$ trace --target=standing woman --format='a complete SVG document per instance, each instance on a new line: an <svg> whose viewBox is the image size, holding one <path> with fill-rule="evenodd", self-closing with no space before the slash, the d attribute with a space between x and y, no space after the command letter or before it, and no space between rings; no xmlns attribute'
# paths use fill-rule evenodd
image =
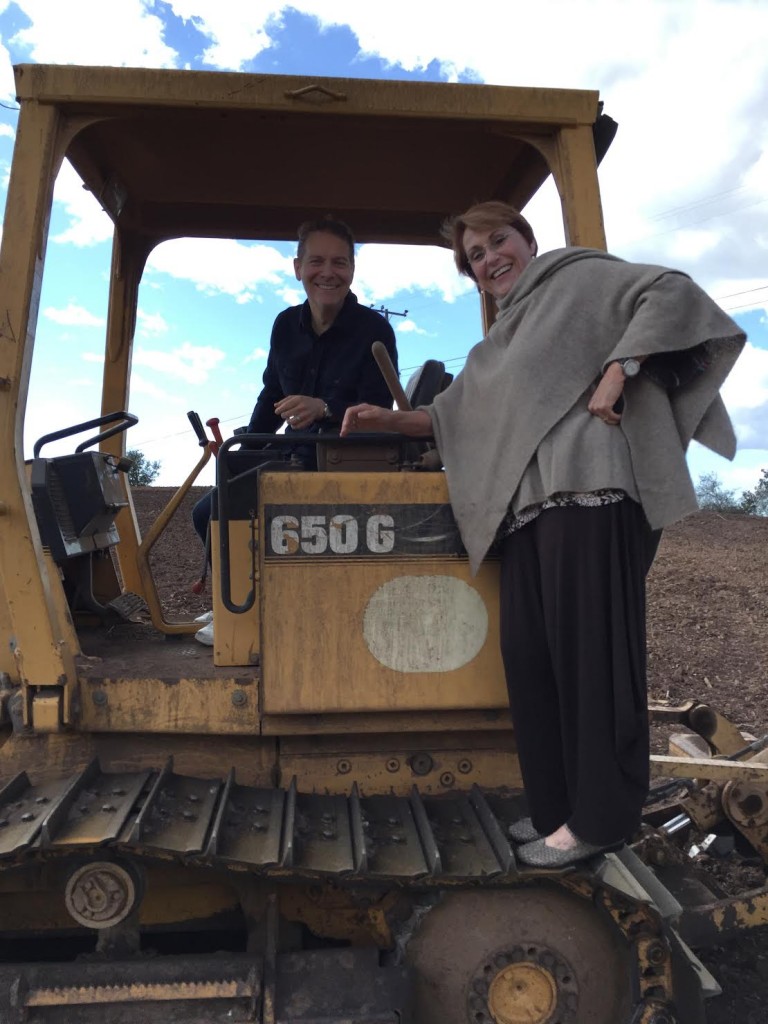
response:
<svg viewBox="0 0 768 1024"><path fill-rule="evenodd" d="M378 429L435 437L444 464L453 509L475 572L495 539L501 552L501 645L521 768L531 816L510 828L520 860L535 867L561 868L622 844L637 829L648 788L648 728L646 682L645 583L660 529L698 507L684 454L692 437L730 459L735 452L735 436L718 391L744 345L744 334L686 274L660 267L628 263L601 251L568 247L539 256L532 228L514 207L495 201L478 204L445 225L459 270L496 299L499 314L487 337L470 351L463 372L430 406L408 413L361 405L348 409L341 432Z"/></svg>

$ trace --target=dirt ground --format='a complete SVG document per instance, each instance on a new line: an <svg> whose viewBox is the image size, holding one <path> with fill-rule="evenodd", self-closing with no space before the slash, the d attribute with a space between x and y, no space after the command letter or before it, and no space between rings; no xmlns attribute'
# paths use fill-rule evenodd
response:
<svg viewBox="0 0 768 1024"><path fill-rule="evenodd" d="M750 734L761 737L768 729L768 520L731 514L700 513L665 531L648 583L649 699L674 705L694 697L713 706ZM701 958L723 987L723 995L707 1003L707 1024L768 1024L768 930L768 926L731 942L700 952ZM153 552L152 562L165 610L186 618L210 607L210 598L193 594L190 586L201 574L202 550L189 523L191 506L206 491L195 488ZM731 893L763 884L764 872L758 859L736 855L735 862L705 863ZM141 528L145 531L173 493L170 488L135 488L134 499Z"/></svg>

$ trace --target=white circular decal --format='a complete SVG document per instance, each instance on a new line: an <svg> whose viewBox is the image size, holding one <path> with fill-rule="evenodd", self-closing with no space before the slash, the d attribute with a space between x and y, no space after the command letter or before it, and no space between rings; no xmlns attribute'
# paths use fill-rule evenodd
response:
<svg viewBox="0 0 768 1024"><path fill-rule="evenodd" d="M376 590L369 601L364 614L363 633L370 653L386 667L405 673L448 672L460 668L470 662L482 649L488 633L488 616L484 602L476 590L463 581L449 576L401 576L387 582Z"/></svg>

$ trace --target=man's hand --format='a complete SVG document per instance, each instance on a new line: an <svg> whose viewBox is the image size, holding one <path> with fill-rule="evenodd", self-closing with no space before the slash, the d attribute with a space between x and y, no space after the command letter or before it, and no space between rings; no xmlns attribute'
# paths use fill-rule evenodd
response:
<svg viewBox="0 0 768 1024"><path fill-rule="evenodd" d="M621 420L621 414L615 411L614 407L623 393L625 382L624 371L619 363L613 362L607 367L588 404L588 411L608 425L618 425Z"/></svg>
<svg viewBox="0 0 768 1024"><path fill-rule="evenodd" d="M325 406L323 399L309 396L297 395L289 395L274 404L275 412L294 429L306 429L318 420L323 418Z"/></svg>

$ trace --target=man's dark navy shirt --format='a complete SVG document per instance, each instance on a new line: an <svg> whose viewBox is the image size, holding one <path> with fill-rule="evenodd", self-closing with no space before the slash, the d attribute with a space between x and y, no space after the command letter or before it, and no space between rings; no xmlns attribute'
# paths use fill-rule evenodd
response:
<svg viewBox="0 0 768 1024"><path fill-rule="evenodd" d="M372 343L379 340L384 344L397 371L397 354L394 333L388 321L376 311L360 305L355 295L350 292L332 326L320 336L314 332L309 301L281 312L274 321L267 364L263 379L264 387L257 401L248 428L250 433L274 433L284 422L274 410L274 404L289 395L302 395L321 398L329 407L333 418L314 423L310 429L316 430L321 426L339 426L347 407L363 402L391 408L393 399L371 352Z"/></svg>

